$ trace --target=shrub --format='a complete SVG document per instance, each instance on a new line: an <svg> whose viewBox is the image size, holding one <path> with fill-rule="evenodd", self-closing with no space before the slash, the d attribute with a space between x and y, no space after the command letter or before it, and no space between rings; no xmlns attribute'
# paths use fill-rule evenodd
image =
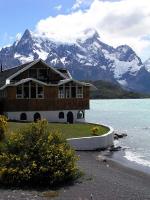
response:
<svg viewBox="0 0 150 200"><path fill-rule="evenodd" d="M0 115L0 141L2 141L5 137L6 132L8 127L7 120L7 119L4 115Z"/></svg>
<svg viewBox="0 0 150 200"><path fill-rule="evenodd" d="M45 186L56 185L68 180L72 180L77 177L78 171L76 165L77 158L74 152L60 133L54 132L49 132L48 127L48 122L45 120L44 120L33 123L29 126L20 129L18 133L11 133L7 139L3 142L3 146L1 150L0 159L0 184L12 186L22 186L26 185L39 186Z"/></svg>
<svg viewBox="0 0 150 200"><path fill-rule="evenodd" d="M99 128L100 127L96 126L91 129L92 133L92 135L96 136L100 135L98 134L99 130Z"/></svg>

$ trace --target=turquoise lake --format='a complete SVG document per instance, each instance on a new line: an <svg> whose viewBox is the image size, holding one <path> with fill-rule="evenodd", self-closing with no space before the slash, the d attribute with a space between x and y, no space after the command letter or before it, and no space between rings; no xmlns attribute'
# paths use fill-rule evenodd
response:
<svg viewBox="0 0 150 200"><path fill-rule="evenodd" d="M116 145L120 146L125 147L125 155L124 157L131 161L139 164L145 166L150 167L150 99L123 99L115 100L91 100L90 103L90 110L86 111L86 121L100 123L112 126L116 132L125 133L129 135L125 138L115 142L117 144Z"/></svg>

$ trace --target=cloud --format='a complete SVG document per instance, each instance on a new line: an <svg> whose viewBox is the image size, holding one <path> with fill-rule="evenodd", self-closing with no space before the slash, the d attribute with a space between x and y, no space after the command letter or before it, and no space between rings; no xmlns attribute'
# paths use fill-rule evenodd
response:
<svg viewBox="0 0 150 200"><path fill-rule="evenodd" d="M131 0L113 1L93 0L89 8L85 10L78 9L78 10L65 15L58 15L55 17L51 16L45 19L39 21L36 27L36 32L40 34L44 33L48 37L57 41L68 42L74 42L77 38L85 36L85 30L90 29L96 29L99 33L102 41L107 43L115 47L122 44L127 44L131 46L137 53L141 53L144 49L150 45L150 38L149 40L150 32L150 5L148 0ZM73 7L79 8L83 2L87 0L77 0Z"/></svg>
<svg viewBox="0 0 150 200"><path fill-rule="evenodd" d="M58 11L60 11L62 9L62 5L60 4L54 7L54 9Z"/></svg>

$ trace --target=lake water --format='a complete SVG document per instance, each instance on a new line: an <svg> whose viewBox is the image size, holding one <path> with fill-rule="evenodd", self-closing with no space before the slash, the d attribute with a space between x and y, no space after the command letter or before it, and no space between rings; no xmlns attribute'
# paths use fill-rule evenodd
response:
<svg viewBox="0 0 150 200"><path fill-rule="evenodd" d="M129 134L128 135L127 137L118 141L117 140L117 145L124 147L125 147L125 152L124 157L129 160L149 168L150 170L150 99L127 99L121 100L91 100L90 103L90 110L86 111L86 121L106 124L112 126L116 132L125 133Z"/></svg>

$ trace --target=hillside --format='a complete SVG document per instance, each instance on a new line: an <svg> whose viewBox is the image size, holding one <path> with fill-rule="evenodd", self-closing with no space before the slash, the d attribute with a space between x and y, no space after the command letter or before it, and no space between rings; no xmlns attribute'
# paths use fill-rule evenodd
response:
<svg viewBox="0 0 150 200"><path fill-rule="evenodd" d="M96 91L92 91L91 94L91 98L94 99L125 99L132 98L130 99L139 98L146 98L150 97L150 95L149 95L138 93L133 92L122 89L120 85L118 84L113 84L110 82L99 80L101 81L97 81L91 82L91 83L96 86L97 90Z"/></svg>

